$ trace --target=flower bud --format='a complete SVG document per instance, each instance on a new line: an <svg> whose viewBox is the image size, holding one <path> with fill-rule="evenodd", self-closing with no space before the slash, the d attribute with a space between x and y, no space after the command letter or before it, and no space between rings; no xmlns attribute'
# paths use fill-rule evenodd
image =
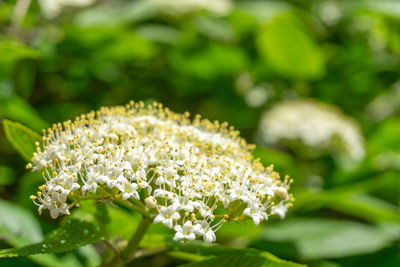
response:
<svg viewBox="0 0 400 267"><path fill-rule="evenodd" d="M150 196L145 199L145 203L147 208L152 209L156 207L157 203L156 199L152 196Z"/></svg>

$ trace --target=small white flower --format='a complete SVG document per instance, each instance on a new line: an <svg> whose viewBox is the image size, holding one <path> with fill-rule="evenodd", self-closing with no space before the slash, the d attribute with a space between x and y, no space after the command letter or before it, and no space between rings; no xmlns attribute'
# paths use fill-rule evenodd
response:
<svg viewBox="0 0 400 267"><path fill-rule="evenodd" d="M59 207L55 204L51 203L47 208L50 210L50 214L53 219L57 218L59 214L63 214L68 215L70 214L68 208L67 204L63 204Z"/></svg>
<svg viewBox="0 0 400 267"><path fill-rule="evenodd" d="M160 208L159 214L155 217L154 222L156 223L161 222L166 226L170 228L172 228L176 221L178 221L180 218L180 214L177 212L175 210L172 206L166 207L164 207L164 206Z"/></svg>
<svg viewBox="0 0 400 267"><path fill-rule="evenodd" d="M193 201L190 200L184 197L176 197L172 199L172 206L177 210L184 210L188 212L193 212L194 208Z"/></svg>
<svg viewBox="0 0 400 267"><path fill-rule="evenodd" d="M84 196L87 192L94 193L95 193L97 189L97 185L98 186L96 182L92 180L88 180L90 181L84 182L84 185L82 187L82 193Z"/></svg>
<svg viewBox="0 0 400 267"><path fill-rule="evenodd" d="M288 207L288 205L283 204L282 200L280 203L275 206L274 205L271 209L271 213L272 212L278 215L283 219L285 217Z"/></svg>
<svg viewBox="0 0 400 267"><path fill-rule="evenodd" d="M194 226L194 230L197 235L202 236L203 236L203 240L208 243L210 243L215 242L216 238L214 231L211 228L208 222L204 220L199 220Z"/></svg>
<svg viewBox="0 0 400 267"><path fill-rule="evenodd" d="M190 221L186 221L183 226L179 225L177 225L173 228L176 232L174 238L175 241L184 239L190 241L195 239L196 237L195 233L194 232L194 228L191 222Z"/></svg>
<svg viewBox="0 0 400 267"><path fill-rule="evenodd" d="M122 198L123 200L127 200L128 198L132 197L136 199L140 199L139 195L137 191L138 187L136 183L131 183L127 181L125 181L125 182L118 185L117 187L122 193Z"/></svg>
<svg viewBox="0 0 400 267"><path fill-rule="evenodd" d="M268 215L261 209L256 205L253 204L245 209L243 212L244 215L251 217L255 225L259 225L262 220L268 219Z"/></svg>

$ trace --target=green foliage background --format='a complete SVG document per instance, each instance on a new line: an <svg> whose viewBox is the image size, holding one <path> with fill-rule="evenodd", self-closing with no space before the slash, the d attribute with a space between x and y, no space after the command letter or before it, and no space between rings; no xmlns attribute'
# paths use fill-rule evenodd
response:
<svg viewBox="0 0 400 267"><path fill-rule="evenodd" d="M400 266L400 121L399 117L400 95L400 2L387 0L373 1L231 1L231 8L223 16L203 9L174 13L147 1L116 1L101 1L85 8L65 8L59 16L51 19L45 18L37 1L32 2L22 23L15 19L15 1L0 1L0 117L21 123L38 132L53 123L69 119L104 105L124 104L131 100L158 101L178 112L188 111L233 124L249 142L258 143L257 130L262 113L280 101L296 98L313 98L336 106L359 123L366 141L366 158L358 165L346 167L329 153L310 159L305 152L260 145L254 154L266 164L274 163L277 170L295 178L292 191L297 199L285 220L272 219L258 228L250 224L225 226L218 233L217 242L232 247L249 247L269 252L283 259L318 267L343 266ZM0 248L19 247L40 241L60 223L45 215L39 216L29 197L41 183L41 176L24 171L25 161L5 138L6 131L0 130ZM95 266L99 264L101 247L86 246L70 252L13 259L0 259L0 266ZM203 259L199 249L184 251L136 261L144 266L173 266ZM109 232L127 239L137 223L137 215L110 207ZM155 225L141 245L149 247L160 241L167 230ZM94 212L90 205L74 210L72 217L90 220ZM259 87L268 97L255 105L250 92ZM230 259L207 259L209 264L240 261L235 255ZM240 263L244 266L256 266L261 255Z"/></svg>

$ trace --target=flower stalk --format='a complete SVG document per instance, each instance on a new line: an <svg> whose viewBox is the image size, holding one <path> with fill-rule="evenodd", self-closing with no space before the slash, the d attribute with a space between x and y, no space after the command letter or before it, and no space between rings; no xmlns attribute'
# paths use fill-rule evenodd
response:
<svg viewBox="0 0 400 267"><path fill-rule="evenodd" d="M141 241L152 222L150 218L143 216L141 221L138 226L136 230L129 241L128 244L123 251L120 257L124 260L129 260L133 255L135 251L139 245Z"/></svg>
<svg viewBox="0 0 400 267"><path fill-rule="evenodd" d="M143 216L137 228L130 239L127 246L126 246L122 252L123 253L116 253L112 259L108 262L106 262L101 266L104 267L114 267L119 266L125 263L127 263L134 259L134 254L140 243L153 221L149 218L145 216Z"/></svg>

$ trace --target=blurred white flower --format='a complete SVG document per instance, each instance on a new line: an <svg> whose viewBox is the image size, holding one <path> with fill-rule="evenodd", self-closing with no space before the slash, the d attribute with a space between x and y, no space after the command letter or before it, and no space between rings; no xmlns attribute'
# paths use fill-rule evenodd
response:
<svg viewBox="0 0 400 267"><path fill-rule="evenodd" d="M392 85L390 90L379 95L367 106L365 112L368 118L370 118L375 121L380 121L395 113L399 109L400 105L400 81L397 81Z"/></svg>
<svg viewBox="0 0 400 267"><path fill-rule="evenodd" d="M215 233L221 225L231 220L242 220L248 216L257 224L264 220L275 210L281 216L291 204L292 196L288 194L289 184L293 181L286 176L282 181L271 166L267 168L263 167L258 160L254 160L250 152L254 146L248 144L238 136L238 132L226 123L212 122L196 116L192 122L189 118L189 114L176 114L156 103L146 106L142 103L131 103L127 105L101 109L76 118L74 122L68 121L56 124L50 129L43 131L42 144L36 143L37 151L33 157L33 164L27 164L34 170L41 170L45 182L31 198L38 207L39 213L48 208L53 219L62 214L69 214L69 209L85 197L91 197L128 200L136 204L154 217L155 224L159 222L176 231L175 239L193 240L198 234L207 242L215 242ZM226 214L215 213L225 209Z"/></svg>
<svg viewBox="0 0 400 267"><path fill-rule="evenodd" d="M325 24L329 25L333 25L337 23L340 19L342 17L342 13L343 13L340 6L340 3L335 1L324 1L317 5L318 12L321 19Z"/></svg>
<svg viewBox="0 0 400 267"><path fill-rule="evenodd" d="M92 4L97 0L39 0L39 4L43 14L46 18L51 19L57 17L61 12L63 8L68 7L84 7Z"/></svg>
<svg viewBox="0 0 400 267"><path fill-rule="evenodd" d="M229 14L232 8L232 4L231 0L147 0L161 7L161 10L167 14L179 16L184 14L202 10L205 10L215 14L223 16Z"/></svg>
<svg viewBox="0 0 400 267"><path fill-rule="evenodd" d="M262 139L267 143L278 143L287 140L298 140L308 147L324 150L339 150L352 159L356 161L361 161L365 155L364 144L364 140L357 125L354 120L346 116L336 108L313 100L290 100L278 104L263 114L260 124L260 134Z"/></svg>
<svg viewBox="0 0 400 267"><path fill-rule="evenodd" d="M268 98L268 94L267 90L263 87L262 86L258 86L251 89L245 93L245 100L248 105L252 107L258 107L262 106L266 102Z"/></svg>

